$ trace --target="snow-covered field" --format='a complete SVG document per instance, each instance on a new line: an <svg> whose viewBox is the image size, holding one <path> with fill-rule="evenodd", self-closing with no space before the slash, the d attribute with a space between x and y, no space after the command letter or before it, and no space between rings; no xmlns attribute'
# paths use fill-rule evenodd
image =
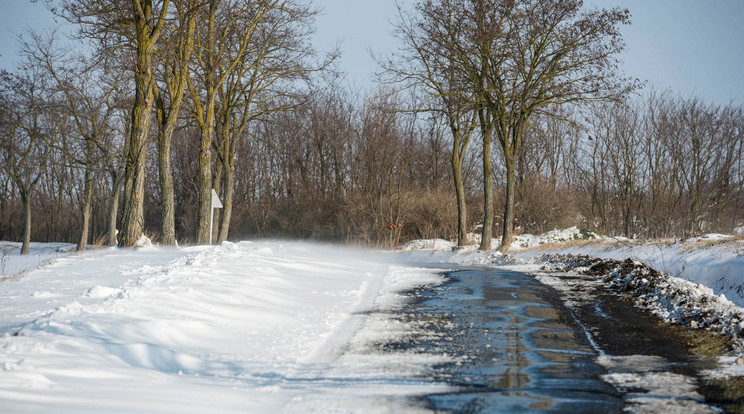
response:
<svg viewBox="0 0 744 414"><path fill-rule="evenodd" d="M20 256L21 243L15 242L6 242L4 241L0 243L0 278L3 279L14 276L18 276L24 272L33 269L42 264L53 259L67 255L75 249L75 245L67 243L30 243L30 255Z"/></svg>
<svg viewBox="0 0 744 414"><path fill-rule="evenodd" d="M425 367L449 360L447 356L374 351L376 342L407 334L410 328L388 320L371 311L396 308L402 299L397 292L412 286L441 283L441 275L392 263L391 256L338 247L288 242L240 242L213 247L122 249L107 249L57 257L58 246L35 245L30 258L22 258L15 252L6 256L6 269L11 277L0 283L0 411L4 413L27 412L194 412L321 412L344 411L386 412L415 409L405 397L444 390L447 386L416 378Z"/></svg>

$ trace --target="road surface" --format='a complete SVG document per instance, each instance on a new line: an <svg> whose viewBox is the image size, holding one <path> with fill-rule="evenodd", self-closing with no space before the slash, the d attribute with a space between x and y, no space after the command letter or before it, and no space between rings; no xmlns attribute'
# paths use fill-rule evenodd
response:
<svg viewBox="0 0 744 414"><path fill-rule="evenodd" d="M546 275L539 278L519 272L482 267L464 267L446 271L448 281L444 285L408 292L414 300L393 317L406 321L426 321L427 329L406 340L384 344L390 351L404 349L457 356L458 362L436 366L430 374L429 380L454 385L458 391L419 397L420 406L436 411L466 413L489 412L542 411L582 413L619 412L629 408L635 412L676 412L693 413L720 412L707 403L696 377L699 368L696 360L678 338L655 319L626 301L605 292L588 277L561 275Z"/></svg>

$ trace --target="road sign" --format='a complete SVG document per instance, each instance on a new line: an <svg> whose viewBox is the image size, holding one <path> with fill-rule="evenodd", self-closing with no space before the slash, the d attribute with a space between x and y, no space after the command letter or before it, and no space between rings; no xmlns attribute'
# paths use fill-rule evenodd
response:
<svg viewBox="0 0 744 414"><path fill-rule="evenodd" d="M223 205L219 199L218 195L214 189L212 189L211 194L211 204L212 208L223 208Z"/></svg>
<svg viewBox="0 0 744 414"><path fill-rule="evenodd" d="M219 199L218 195L214 189L212 189L211 194L210 222L209 243L211 246L212 242L213 227L214 209L217 208L223 208L223 205Z"/></svg>

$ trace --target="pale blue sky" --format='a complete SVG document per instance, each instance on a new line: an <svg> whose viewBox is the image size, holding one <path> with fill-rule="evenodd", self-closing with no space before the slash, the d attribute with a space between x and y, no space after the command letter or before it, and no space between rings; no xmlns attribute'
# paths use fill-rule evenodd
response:
<svg viewBox="0 0 744 414"><path fill-rule="evenodd" d="M628 49L624 57L626 72L631 75L648 81L658 89L670 88L684 94L694 94L718 103L727 103L731 100L744 105L744 23L744 1L740 0L586 0L587 4L596 4L604 7L619 6L630 9L632 16L632 25L623 30Z"/></svg>
<svg viewBox="0 0 744 414"><path fill-rule="evenodd" d="M744 6L744 0L585 0L588 5L629 7L634 23L624 31L629 50L624 57L626 73L647 80L658 89L670 88L683 94L696 94L716 103L726 103L732 100L744 104ZM323 50L329 50L337 43L341 44L343 55L339 67L348 73L350 83L359 87L369 87L376 65L369 53L369 49L382 54L395 48L390 21L394 20L397 12L394 0L314 0L324 10L317 23L316 46ZM0 0L0 56L0 67L9 68L16 52L15 33L19 33L27 26L36 27L53 24L50 14L39 4L33 4L26 0ZM400 0L405 4L413 4L412 0Z"/></svg>

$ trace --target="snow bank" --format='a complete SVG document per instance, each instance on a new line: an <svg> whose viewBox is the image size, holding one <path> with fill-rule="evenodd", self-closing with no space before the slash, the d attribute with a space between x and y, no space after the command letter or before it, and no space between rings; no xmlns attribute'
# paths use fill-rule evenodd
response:
<svg viewBox="0 0 744 414"><path fill-rule="evenodd" d="M386 400L384 404L368 396L394 389L390 394L406 396L443 388L425 381L408 381L406 375L412 372L410 355L388 359L382 354L370 356L374 363L346 351L350 346L363 347L372 334L396 335L391 327L367 323L367 313L396 302L399 283L437 283L436 276L414 274L409 281L404 268L394 268L388 276L388 257L339 247L273 242L260 243L240 242L215 247L124 249L108 249L63 257L20 278L0 283L0 404L5 412L168 412L191 413L216 412L277 412L292 406L294 412L329 406L307 403L329 394L344 394L351 389L358 398L344 400L357 410L384 406L393 411L409 406L408 399ZM442 359L436 356L421 356L418 366L429 357L432 363Z"/></svg>
<svg viewBox="0 0 744 414"><path fill-rule="evenodd" d="M420 251L424 250L437 251L450 251L454 246L455 248L455 243L446 240L440 239L425 239L423 240L415 240L405 244L401 246L399 250L404 251Z"/></svg>
<svg viewBox="0 0 744 414"><path fill-rule="evenodd" d="M561 272L570 271L597 277L612 291L631 297L637 306L648 309L664 321L696 329L705 328L731 338L735 341L739 340L744 326L744 309L737 306L723 295L718 296L709 288L701 284L696 284L677 278L667 276L639 262L628 259L622 262L613 260L592 258L585 256L544 255L538 258L536 262L547 263L540 271ZM740 341L734 345L740 353L744 350L744 341Z"/></svg>
<svg viewBox="0 0 744 414"><path fill-rule="evenodd" d="M589 229L580 229L576 226L561 230L556 229L540 235L523 234L516 236L516 240L510 245L510 250L520 250L539 246L552 243L562 243L577 240L593 240L600 239L600 235Z"/></svg>
<svg viewBox="0 0 744 414"><path fill-rule="evenodd" d="M135 246L133 247L142 248L150 248L154 246L150 238L148 237L144 234L142 234L139 239L135 242Z"/></svg>
<svg viewBox="0 0 744 414"><path fill-rule="evenodd" d="M518 259L529 259L544 253L554 253L584 255L607 259L622 260L629 258L643 263L665 274L709 287L717 295L724 295L739 306L744 306L744 240L731 238L733 236L711 235L704 237L675 242L631 242L606 239L579 245L561 247L560 245L552 246L547 250L539 249L517 253L513 256Z"/></svg>
<svg viewBox="0 0 744 414"><path fill-rule="evenodd" d="M733 350L739 355L736 357L724 356L720 358L718 369L705 372L709 376L716 377L729 375L744 376L744 339L741 334L744 329L744 310L727 299L724 294L716 295L709 287L665 275L640 262L627 259L621 262L609 259L599 259L585 256L561 255L554 254L541 256L534 261L548 264L535 273L539 280L543 281L542 272L546 271L561 279L564 275L574 279L577 272L598 278L610 290L632 299L638 307L645 308L666 322L694 329L705 329L727 337L731 340Z"/></svg>

